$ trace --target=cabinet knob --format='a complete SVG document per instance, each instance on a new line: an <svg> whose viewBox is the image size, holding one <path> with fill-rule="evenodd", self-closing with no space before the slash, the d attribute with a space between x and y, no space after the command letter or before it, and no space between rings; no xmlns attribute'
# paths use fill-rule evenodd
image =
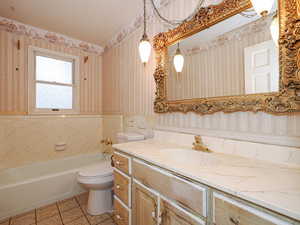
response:
<svg viewBox="0 0 300 225"><path fill-rule="evenodd" d="M239 225L240 221L237 219L233 219L235 218L230 217L230 222L234 224L235 225Z"/></svg>
<svg viewBox="0 0 300 225"><path fill-rule="evenodd" d="M121 220L122 219L120 215L117 214L116 217L116 219Z"/></svg>
<svg viewBox="0 0 300 225"><path fill-rule="evenodd" d="M123 164L119 161L116 161L117 166L118 165L122 165Z"/></svg>
<svg viewBox="0 0 300 225"><path fill-rule="evenodd" d="M152 216L152 218L156 218L156 214L154 210L151 214Z"/></svg>
<svg viewBox="0 0 300 225"><path fill-rule="evenodd" d="M120 185L116 185L116 189L120 189L122 187Z"/></svg>

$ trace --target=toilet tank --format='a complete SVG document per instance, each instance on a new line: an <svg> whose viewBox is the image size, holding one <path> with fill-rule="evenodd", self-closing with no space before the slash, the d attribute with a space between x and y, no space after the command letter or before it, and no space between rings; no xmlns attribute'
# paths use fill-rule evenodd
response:
<svg viewBox="0 0 300 225"><path fill-rule="evenodd" d="M142 134L140 134L132 132L125 132L123 133L117 133L117 143L124 143L129 142L140 141L145 139L145 136Z"/></svg>

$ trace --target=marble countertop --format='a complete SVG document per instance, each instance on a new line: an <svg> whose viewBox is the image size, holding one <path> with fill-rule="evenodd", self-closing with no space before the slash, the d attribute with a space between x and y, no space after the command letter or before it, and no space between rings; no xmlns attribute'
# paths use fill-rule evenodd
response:
<svg viewBox="0 0 300 225"><path fill-rule="evenodd" d="M121 151L177 173L217 189L241 198L297 220L300 220L300 167L292 165L271 163L269 162L232 155L219 153L204 153L193 150L184 146L159 142L155 139L150 140L113 145L114 148Z"/></svg>

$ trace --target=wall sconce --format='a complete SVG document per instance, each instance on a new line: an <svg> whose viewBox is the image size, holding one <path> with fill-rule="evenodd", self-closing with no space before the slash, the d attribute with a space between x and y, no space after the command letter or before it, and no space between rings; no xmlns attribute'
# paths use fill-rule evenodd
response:
<svg viewBox="0 0 300 225"><path fill-rule="evenodd" d="M177 73L178 71L178 73L182 72L184 63L184 57L181 53L179 46L179 43L178 43L176 52L174 57L173 60L174 66Z"/></svg>

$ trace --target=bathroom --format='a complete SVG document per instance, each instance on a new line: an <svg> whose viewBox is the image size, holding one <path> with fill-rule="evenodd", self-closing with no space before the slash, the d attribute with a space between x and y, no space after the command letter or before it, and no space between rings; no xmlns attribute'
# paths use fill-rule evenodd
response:
<svg viewBox="0 0 300 225"><path fill-rule="evenodd" d="M264 5L261 0L132 0L125 3L120 0L107 1L35 0L20 1L2 0L0 4L0 225L157 225L194 224L221 225L300 224L300 110L299 33L300 3L296 0L266 0Z"/></svg>

